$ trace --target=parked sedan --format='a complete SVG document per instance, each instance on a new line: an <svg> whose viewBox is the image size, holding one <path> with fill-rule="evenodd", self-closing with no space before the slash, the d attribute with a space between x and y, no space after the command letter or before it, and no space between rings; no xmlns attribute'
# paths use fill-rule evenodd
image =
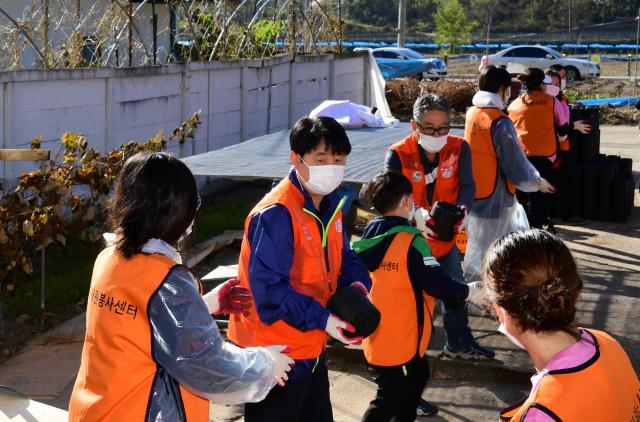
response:
<svg viewBox="0 0 640 422"><path fill-rule="evenodd" d="M526 46L517 46L508 48L494 54L482 57L480 67L480 71L486 66L491 64L496 66L505 65L509 74L514 74L523 73L527 68L532 67L543 69L543 70L554 64L561 64L566 68L568 80L576 80L599 77L600 75L600 66L593 61L580 59L568 58L553 49L541 46Z"/></svg>
<svg viewBox="0 0 640 422"><path fill-rule="evenodd" d="M413 76L420 80L425 78L429 78L435 80L447 75L448 69L444 62L440 59L436 57L427 57L413 50L406 48L390 47L374 48L372 53L382 72L385 79L396 77L409 76Z"/></svg>

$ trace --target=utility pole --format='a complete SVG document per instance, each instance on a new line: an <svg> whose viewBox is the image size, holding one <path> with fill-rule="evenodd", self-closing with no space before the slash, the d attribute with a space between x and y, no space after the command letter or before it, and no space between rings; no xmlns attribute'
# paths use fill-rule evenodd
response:
<svg viewBox="0 0 640 422"><path fill-rule="evenodd" d="M488 15L487 24L487 32L486 43L485 54L488 59L489 53L490 31L490 30L492 19L492 8L490 4L487 11Z"/></svg>
<svg viewBox="0 0 640 422"><path fill-rule="evenodd" d="M405 42L406 30L406 16L407 0L399 0L398 19L398 32L397 43L400 48L404 47Z"/></svg>
<svg viewBox="0 0 640 422"><path fill-rule="evenodd" d="M640 33L640 9L639 7L636 19L637 21L636 45L635 54L635 69L634 74L633 95L635 98L636 94L637 84L638 62L638 52Z"/></svg>
<svg viewBox="0 0 640 422"><path fill-rule="evenodd" d="M568 0L568 29L569 41L571 41L571 0Z"/></svg>

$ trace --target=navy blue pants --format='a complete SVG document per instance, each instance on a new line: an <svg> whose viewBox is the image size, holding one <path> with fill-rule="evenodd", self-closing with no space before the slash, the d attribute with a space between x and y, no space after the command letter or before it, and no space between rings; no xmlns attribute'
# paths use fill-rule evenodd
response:
<svg viewBox="0 0 640 422"><path fill-rule="evenodd" d="M323 358L311 373L287 381L284 387L275 386L263 401L256 403L248 403L244 405L245 414L243 419L247 422L296 422L300 421L309 422L332 422L333 418L329 392L328 371Z"/></svg>
<svg viewBox="0 0 640 422"><path fill-rule="evenodd" d="M467 349L475 345L476 341L473 336L469 327L466 299L458 302L450 301L442 304L443 327L446 335L446 343L449 348L457 351ZM454 280L460 283L465 283L459 251L455 245L450 252L438 259L438 261L444 273Z"/></svg>
<svg viewBox="0 0 640 422"><path fill-rule="evenodd" d="M405 422L411 422L415 420L417 407L429 376L429 370L426 353L422 358L416 356L410 361L403 365L386 367L371 366L376 374L375 381L378 387L375 398L371 402L363 417L362 422L386 422L390 421Z"/></svg>

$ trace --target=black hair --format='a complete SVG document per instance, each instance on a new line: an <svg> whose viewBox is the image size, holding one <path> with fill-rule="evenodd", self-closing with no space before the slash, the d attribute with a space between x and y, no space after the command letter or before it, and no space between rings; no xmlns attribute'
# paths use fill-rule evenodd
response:
<svg viewBox="0 0 640 422"><path fill-rule="evenodd" d="M556 71L552 69L548 69L545 71L545 75L556 78L560 81L562 79L557 71Z"/></svg>
<svg viewBox="0 0 640 422"><path fill-rule="evenodd" d="M483 271L483 279L491 301L503 307L515 320L521 330L532 330L536 332L571 331L577 308L577 304L583 283L578 273L576 264L568 248L559 237L545 231L534 229L507 234L493 243L485 255Z"/></svg>
<svg viewBox="0 0 640 422"><path fill-rule="evenodd" d="M518 75L517 79L521 81L527 91L531 92L539 89L543 82L545 77L545 73L541 69L535 68L527 68L524 74Z"/></svg>
<svg viewBox="0 0 640 422"><path fill-rule="evenodd" d="M449 103L446 98L438 94L432 93L427 93L417 98L414 104L413 109L413 120L420 122L420 118L422 114L430 111L437 110L445 112L448 114L450 113L451 107Z"/></svg>
<svg viewBox="0 0 640 422"><path fill-rule="evenodd" d="M374 207L379 213L384 214L396 208L404 196L412 194L412 185L408 178L401 173L391 170L386 170L373 178L367 189L367 196Z"/></svg>
<svg viewBox="0 0 640 422"><path fill-rule="evenodd" d="M161 239L170 244L175 244L193 221L197 210L199 199L195 180L191 172L184 163L172 155L161 152L139 152L126 161L115 183L115 188L108 206L109 215L108 219L111 230L117 235L116 248L125 258L130 258L139 252L144 244L151 238Z"/></svg>
<svg viewBox="0 0 640 422"><path fill-rule="evenodd" d="M559 64L553 64L547 69L550 70L551 70L557 73L564 71L566 72L566 68L563 65Z"/></svg>
<svg viewBox="0 0 640 422"><path fill-rule="evenodd" d="M317 148L320 143L324 140L326 148L334 154L343 155L348 155L351 151L351 145L347 135L343 127L334 119L330 117L303 117L296 122L290 133L290 149L301 156Z"/></svg>
<svg viewBox="0 0 640 422"><path fill-rule="evenodd" d="M481 73L479 79L479 90L495 93L502 87L511 87L511 77L506 69L493 66L494 65L488 65Z"/></svg>

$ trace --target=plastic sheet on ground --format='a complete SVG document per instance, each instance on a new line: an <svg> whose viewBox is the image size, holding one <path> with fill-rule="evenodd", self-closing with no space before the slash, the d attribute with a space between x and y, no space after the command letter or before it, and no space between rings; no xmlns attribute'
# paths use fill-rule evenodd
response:
<svg viewBox="0 0 640 422"><path fill-rule="evenodd" d="M397 126L399 122L396 118L386 118L374 115L370 107L363 105L354 103L348 100L325 100L308 114L311 117L317 117L321 116L333 118L345 128L378 127Z"/></svg>
<svg viewBox="0 0 640 422"><path fill-rule="evenodd" d="M524 208L518 202L514 200L514 204L503 211L499 218L480 218L470 213L467 217L466 225L467 237L467 246L463 264L465 279L468 282L476 281L480 279L481 269L485 254L491 244L497 239L511 232L529 229L529 225Z"/></svg>
<svg viewBox="0 0 640 422"><path fill-rule="evenodd" d="M416 60L405 59L401 60L397 59L375 58L376 61L381 71L384 78L387 79L415 75L420 73L429 71L431 69L436 69L440 60L436 58L414 59Z"/></svg>
<svg viewBox="0 0 640 422"><path fill-rule="evenodd" d="M599 99L594 99L578 100L577 102L586 106L600 106L607 105L613 107L623 107L629 105L634 106L638 101L638 97L615 97L611 98Z"/></svg>

